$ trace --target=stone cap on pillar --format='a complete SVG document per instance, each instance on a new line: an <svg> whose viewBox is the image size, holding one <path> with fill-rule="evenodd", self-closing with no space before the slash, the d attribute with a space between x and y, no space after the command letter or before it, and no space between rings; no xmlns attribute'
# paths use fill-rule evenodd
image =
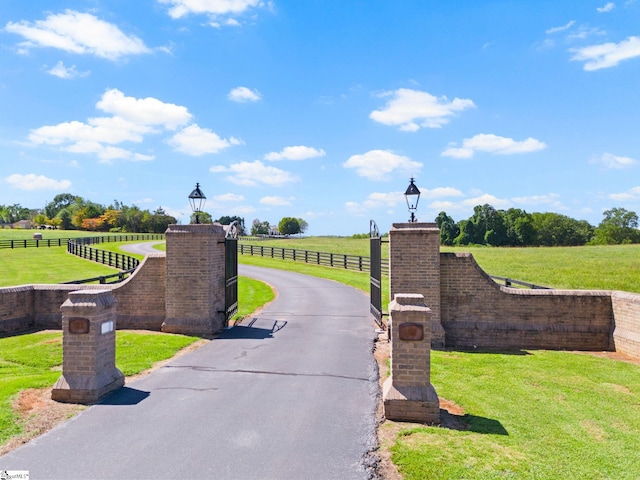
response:
<svg viewBox="0 0 640 480"><path fill-rule="evenodd" d="M69 292L67 300L60 306L63 311L68 308L99 308L103 309L115 307L117 301L110 290L104 289L97 290L92 289L88 290L80 290Z"/></svg>
<svg viewBox="0 0 640 480"><path fill-rule="evenodd" d="M176 234L191 234L195 233L200 234L220 234L224 235L225 233L224 227L220 224L214 224L197 224L179 225L173 224L169 225L165 233Z"/></svg>
<svg viewBox="0 0 640 480"><path fill-rule="evenodd" d="M435 231L439 232L439 228L437 223L431 222L408 222L406 223L393 223L392 226L391 231L398 230L406 230Z"/></svg>
<svg viewBox="0 0 640 480"><path fill-rule="evenodd" d="M394 295L394 298L389 305L389 311L416 311L418 310L431 311L426 305L424 299L424 295L420 294L404 293L399 293Z"/></svg>

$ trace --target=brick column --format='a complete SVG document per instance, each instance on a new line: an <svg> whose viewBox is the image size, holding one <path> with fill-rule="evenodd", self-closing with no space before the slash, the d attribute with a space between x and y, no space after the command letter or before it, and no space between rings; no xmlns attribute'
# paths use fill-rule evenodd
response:
<svg viewBox="0 0 640 480"><path fill-rule="evenodd" d="M190 225L170 225L166 232L166 317L162 327L163 332L191 335L210 336L223 330L226 325L225 304L225 232L222 226L217 224L194 224Z"/></svg>
<svg viewBox="0 0 640 480"><path fill-rule="evenodd" d="M445 344L445 332L441 324L440 273L440 232L436 223L394 223L389 233L390 299L399 293L410 292L422 294L426 303L432 312L431 317L432 327L431 338L433 348L443 348Z"/></svg>
<svg viewBox="0 0 640 480"><path fill-rule="evenodd" d="M68 298L61 306L63 335L63 374L54 386L52 392L52 399L60 402L89 404L95 402L108 393L124 385L124 376L115 366L116 299L109 290L83 290L69 293Z"/></svg>
<svg viewBox="0 0 640 480"><path fill-rule="evenodd" d="M389 326L391 346L391 375L383 384L383 400L386 418L391 420L427 423L440 423L439 399L435 390L430 381L430 356L431 334L430 321L431 311L424 303L424 297L420 294L397 294L389 306Z"/></svg>

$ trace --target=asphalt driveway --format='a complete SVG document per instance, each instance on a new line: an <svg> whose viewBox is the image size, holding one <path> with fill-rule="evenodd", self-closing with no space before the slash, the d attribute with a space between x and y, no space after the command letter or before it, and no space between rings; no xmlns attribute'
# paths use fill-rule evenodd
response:
<svg viewBox="0 0 640 480"><path fill-rule="evenodd" d="M375 333L368 306L368 297L361 292L335 282L283 271L240 265L240 274L266 281L278 290L278 298L256 315L196 351L183 355L151 374L123 388L74 418L24 446L0 458L0 470L29 470L31 479L363 479L375 477L376 409L378 398L377 366L372 354Z"/></svg>

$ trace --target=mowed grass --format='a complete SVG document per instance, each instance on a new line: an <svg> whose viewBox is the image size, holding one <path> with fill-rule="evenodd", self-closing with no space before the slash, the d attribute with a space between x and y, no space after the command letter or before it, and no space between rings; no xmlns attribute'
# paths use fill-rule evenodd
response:
<svg viewBox="0 0 640 480"><path fill-rule="evenodd" d="M441 247L442 252L467 252L472 253L476 261L485 272L491 275L506 277L539 285L567 289L586 289L619 290L631 292L640 292L640 244L627 245L565 247L552 247L500 248L479 246L473 247ZM369 256L369 240L337 237L311 237L270 240L248 240L242 242L262 245L365 256ZM383 257L388 257L388 243L383 243L382 247Z"/></svg>
<svg viewBox="0 0 640 480"><path fill-rule="evenodd" d="M12 408L12 403L18 393L24 389L51 387L61 375L62 355L62 332L41 332L0 339L0 445L10 438L21 433L23 426L21 421ZM198 338L171 334L154 334L118 331L116 335L116 366L126 375L137 374L153 366L156 362L172 357L180 350L198 340Z"/></svg>
<svg viewBox="0 0 640 480"><path fill-rule="evenodd" d="M406 479L578 479L640 479L640 369L638 365L576 353L541 351L524 352L520 354L474 353L432 351L431 381L440 397L453 401L464 410L463 422L468 430L420 426L401 429L391 450L392 459ZM395 424L388 422L382 428L392 428Z"/></svg>
<svg viewBox="0 0 640 480"><path fill-rule="evenodd" d="M118 272L119 270L80 258L66 252L66 247L43 247L39 248L0 249L0 287L30 284L54 284L97 277L103 275L110 275Z"/></svg>

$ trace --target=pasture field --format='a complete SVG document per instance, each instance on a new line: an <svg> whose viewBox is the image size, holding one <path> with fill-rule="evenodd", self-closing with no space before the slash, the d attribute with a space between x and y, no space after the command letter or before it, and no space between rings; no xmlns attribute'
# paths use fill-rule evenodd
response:
<svg viewBox="0 0 640 480"><path fill-rule="evenodd" d="M470 252L485 272L489 274L555 288L617 290L640 293L640 244L634 245L615 245L568 247L537 247L503 248L476 246L472 247L441 247L442 252ZM269 246L365 256L369 256L369 240L337 237L310 237L300 238L257 240L243 240L243 242ZM383 257L388 257L388 244L383 244Z"/></svg>

